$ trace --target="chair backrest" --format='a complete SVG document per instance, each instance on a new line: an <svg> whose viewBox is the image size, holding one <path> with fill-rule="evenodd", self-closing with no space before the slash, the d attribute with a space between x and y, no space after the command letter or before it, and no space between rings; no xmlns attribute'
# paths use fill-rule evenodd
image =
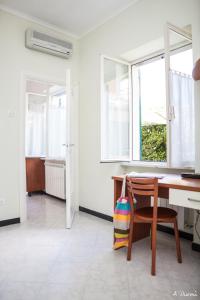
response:
<svg viewBox="0 0 200 300"><path fill-rule="evenodd" d="M127 177L126 182L127 187L128 195L131 200L131 207L133 211L134 209L134 207L133 202L136 194L137 195L146 196L150 196L154 197L154 204L153 206L157 209L158 189L158 179L156 178L141 178Z"/></svg>

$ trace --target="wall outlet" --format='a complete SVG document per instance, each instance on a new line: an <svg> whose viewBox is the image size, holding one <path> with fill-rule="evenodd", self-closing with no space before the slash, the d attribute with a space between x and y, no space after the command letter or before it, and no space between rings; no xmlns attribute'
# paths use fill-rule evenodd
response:
<svg viewBox="0 0 200 300"><path fill-rule="evenodd" d="M6 198L0 197L0 206L6 205L5 204L6 200L4 199Z"/></svg>

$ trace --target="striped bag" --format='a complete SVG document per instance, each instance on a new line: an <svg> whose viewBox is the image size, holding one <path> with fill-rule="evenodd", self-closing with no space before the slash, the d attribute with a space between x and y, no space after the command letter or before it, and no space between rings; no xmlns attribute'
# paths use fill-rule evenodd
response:
<svg viewBox="0 0 200 300"><path fill-rule="evenodd" d="M113 220L114 224L114 247L113 245L114 250L118 249L122 247L127 247L128 245L129 228L130 222L130 217L131 209L128 197L125 197L126 176L125 176L123 181L121 197L117 200L116 206L114 212L114 216Z"/></svg>

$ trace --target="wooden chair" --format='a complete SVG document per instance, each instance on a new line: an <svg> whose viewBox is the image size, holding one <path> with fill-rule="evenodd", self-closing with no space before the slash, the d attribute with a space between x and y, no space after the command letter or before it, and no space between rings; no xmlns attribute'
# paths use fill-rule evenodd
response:
<svg viewBox="0 0 200 300"><path fill-rule="evenodd" d="M158 178L127 178L127 187L128 195L130 200L131 210L130 227L128 247L127 256L127 260L131 260L132 243L134 232L134 223L151 223L151 239L152 259L151 274L154 275L156 274L156 239L157 223L174 223L174 228L176 243L177 260L180 264L182 261L179 235L177 223L177 212L171 209L163 207L158 207ZM137 195L153 197L153 207L146 207L135 209L134 206L134 199L137 199L137 201L142 201Z"/></svg>

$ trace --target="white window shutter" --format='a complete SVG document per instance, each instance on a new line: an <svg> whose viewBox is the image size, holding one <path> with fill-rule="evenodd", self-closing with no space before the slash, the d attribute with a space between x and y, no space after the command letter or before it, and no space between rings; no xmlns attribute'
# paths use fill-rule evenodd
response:
<svg viewBox="0 0 200 300"><path fill-rule="evenodd" d="M177 55L182 52L182 53L191 47L192 43L192 39L191 34L172 24L168 23L165 26L165 33L164 37L165 47L165 59L166 81L166 99L168 115L167 129L167 140L168 166L177 168L194 167L195 159L195 150L194 127L194 109L193 88L191 76L186 71L180 70L180 61L179 66L174 67L175 60L173 60L173 56ZM183 65L188 65L185 63L182 57Z"/></svg>
<svg viewBox="0 0 200 300"><path fill-rule="evenodd" d="M103 56L101 60L101 161L106 162L110 162L129 161L131 158L131 150L132 146L131 137L131 98L130 65L125 62L112 59Z"/></svg>

